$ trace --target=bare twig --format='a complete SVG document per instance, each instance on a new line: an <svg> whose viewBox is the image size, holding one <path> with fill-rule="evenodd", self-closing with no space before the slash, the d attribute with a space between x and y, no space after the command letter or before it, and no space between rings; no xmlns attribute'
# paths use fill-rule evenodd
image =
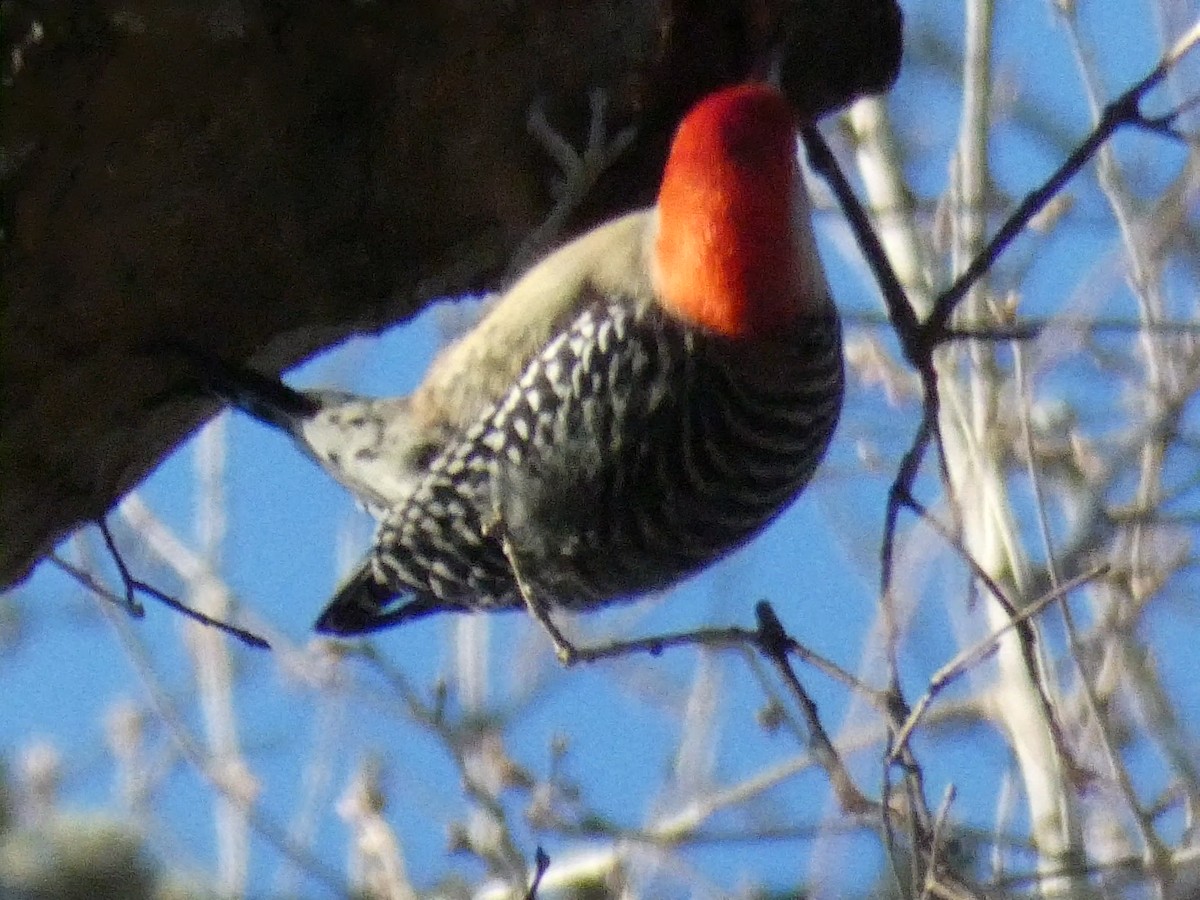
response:
<svg viewBox="0 0 1200 900"><path fill-rule="evenodd" d="M542 847L537 846L535 856L535 869L529 889L525 896L525 900L537 900L537 893L543 877L549 867L551 860Z"/></svg>
<svg viewBox="0 0 1200 900"><path fill-rule="evenodd" d="M1011 630L1018 629L1022 623L1036 616L1050 604L1064 598L1072 591L1104 575L1108 569L1108 565L1100 565L1066 582L1011 616L1009 622L972 646L960 652L933 675L925 692L919 700L897 734L895 753L906 744L932 701L951 683L996 651L1000 639Z"/></svg>
<svg viewBox="0 0 1200 900"><path fill-rule="evenodd" d="M948 322L956 306L983 275L988 272L1009 245L1120 128L1131 126L1162 134L1175 135L1167 128L1179 111L1154 119L1141 113L1140 105L1145 96L1162 82L1177 62L1200 41L1200 23L1196 23L1162 58L1150 73L1107 105L1094 128L1050 177L1039 187L1026 196L980 253L961 273L952 285L940 294L931 313L921 327L927 338L935 343L944 339Z"/></svg>
<svg viewBox="0 0 1200 900"><path fill-rule="evenodd" d="M343 876L311 853L308 848L291 839L284 828L249 802L245 794L245 785L230 775L217 760L212 757L187 725L185 716L162 683L148 654L125 619L118 616L107 606L101 604L100 609L115 630L145 688L150 704L184 757L209 786L221 796L238 807L256 833L315 880L319 881L337 895L346 894L347 887Z"/></svg>
<svg viewBox="0 0 1200 900"><path fill-rule="evenodd" d="M102 599L115 603L124 609L134 618L142 618L145 609L136 600L136 593L142 593L149 596L170 608L204 625L228 634L249 646L259 649L270 649L269 642L252 632L213 618L188 606L154 587L133 577L115 545L110 530L105 522L96 522L118 570L125 590L124 597L107 590L93 576L53 552L48 558L55 566Z"/></svg>

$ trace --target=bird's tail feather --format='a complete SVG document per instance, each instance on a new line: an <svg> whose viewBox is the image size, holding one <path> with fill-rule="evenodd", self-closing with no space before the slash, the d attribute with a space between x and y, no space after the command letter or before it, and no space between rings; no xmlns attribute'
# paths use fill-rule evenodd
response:
<svg viewBox="0 0 1200 900"><path fill-rule="evenodd" d="M295 424L316 414L321 406L317 398L289 387L277 378L268 376L246 365L228 360L189 342L176 342L164 349L186 358L194 376L205 390L265 423L289 432L295 432Z"/></svg>
<svg viewBox="0 0 1200 900"><path fill-rule="evenodd" d="M374 568L368 560L345 580L316 622L315 631L325 634L349 636L369 633L451 608L442 601L430 596L402 595L377 580Z"/></svg>

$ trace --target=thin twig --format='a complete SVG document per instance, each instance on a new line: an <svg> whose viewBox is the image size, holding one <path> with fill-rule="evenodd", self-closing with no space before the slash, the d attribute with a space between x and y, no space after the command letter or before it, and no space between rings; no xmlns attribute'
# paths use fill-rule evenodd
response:
<svg viewBox="0 0 1200 900"><path fill-rule="evenodd" d="M286 830L247 799L244 790L231 783L221 767L190 729L182 712L157 675L153 662L127 621L116 615L108 606L100 605L100 610L114 628L145 688L150 704L166 729L176 747L206 783L222 797L239 808L257 834L311 877L321 882L338 896L349 892L343 875L312 854L309 849L290 837Z"/></svg>
<svg viewBox="0 0 1200 900"><path fill-rule="evenodd" d="M1153 322L1143 322L1115 317L1089 319L1078 316L1022 316L1020 321L1009 324L946 326L943 341L966 340L993 341L1024 341L1036 339L1051 328L1095 334L1109 333L1124 334L1146 332L1178 336L1200 334L1200 323L1193 320L1166 319ZM844 323L871 328L888 327L891 323L886 314L865 310L852 310L841 313Z"/></svg>
<svg viewBox="0 0 1200 900"><path fill-rule="evenodd" d="M937 875L940 865L939 852L942 846L944 833L949 816L949 812L956 796L956 789L953 784L949 784L945 789L941 803L936 814L928 852L928 864L925 871L925 881L922 887L921 896L922 900L932 895L938 882Z"/></svg>
<svg viewBox="0 0 1200 900"><path fill-rule="evenodd" d="M920 345L921 329L917 315L890 263L883 247L871 224L870 218L857 199L848 180L842 172L827 142L814 124L801 127L801 134L811 166L828 184L836 197L880 289L890 318L901 344L905 356L918 371L929 358L929 348Z"/></svg>
<svg viewBox="0 0 1200 900"><path fill-rule="evenodd" d="M611 643L594 647L571 647L570 663L589 663L641 653L658 656L666 649L679 646L702 646L718 648L750 645L775 666L799 706L809 732L808 743L810 751L826 771L843 809L850 814L861 814L879 808L858 790L822 724L816 706L803 687L791 666L788 655L793 653L854 688L860 690L885 712L890 708L887 696L866 686L839 666L804 648L786 632L770 604L762 600L755 608L758 627L753 631L741 627L711 628ZM555 639L556 650L562 646Z"/></svg>
<svg viewBox="0 0 1200 900"><path fill-rule="evenodd" d="M525 896L525 900L537 900L537 893L541 882L551 862L550 858L541 846L537 846L535 856L535 871L528 891Z"/></svg>
<svg viewBox="0 0 1200 900"><path fill-rule="evenodd" d="M929 316L922 325L922 330L934 344L944 338L949 319L957 305L983 275L987 273L1005 250L1029 223L1091 159L1119 128L1126 126L1135 126L1157 133L1164 133L1163 123L1171 121L1175 113L1166 117L1148 118L1141 113L1140 104L1145 95L1162 82L1176 62L1200 40L1200 22L1166 54L1149 74L1107 105L1094 128L1050 177L1039 187L1027 195L983 249L961 273L952 285L939 295Z"/></svg>
<svg viewBox="0 0 1200 900"><path fill-rule="evenodd" d="M1053 589L1011 617L1007 623L970 647L960 652L933 675L925 692L915 706L897 735L895 752L906 744L930 704L940 692L955 680L988 657L995 651L1001 638L1010 631L1019 628L1022 623L1036 616L1051 603L1064 598L1072 591L1104 575L1108 570L1108 565L1103 563Z"/></svg>
<svg viewBox="0 0 1200 900"><path fill-rule="evenodd" d="M254 633L209 616L188 606L147 583L133 577L117 548L107 521L97 520L96 524L113 559L122 580L127 600L126 605L138 610L133 616L140 618L144 611L134 599L135 591L149 596L166 606L202 624L232 636L247 645L259 649L270 649L270 643ZM76 574L65 567L60 559L53 557L56 563L71 575Z"/></svg>
<svg viewBox="0 0 1200 900"><path fill-rule="evenodd" d="M472 851L489 864L508 882L524 881L525 856L515 843L507 812L499 798L475 773L468 756L479 735L479 720L472 717L461 723L451 722L446 713L444 692L438 692L432 705L424 700L404 674L391 667L369 643L339 645L370 663L386 680L399 696L413 719L438 738L450 755L459 771L465 795L492 819L497 829L496 852L488 855L473 847Z"/></svg>
<svg viewBox="0 0 1200 900"><path fill-rule="evenodd" d="M878 805L870 801L859 791L822 725L817 708L796 675L788 659L788 653L796 643L786 632L770 604L764 601L756 603L755 611L758 622L758 635L756 643L762 653L774 664L798 703L809 729L809 749L828 774L842 810L850 814L861 814L876 810Z"/></svg>

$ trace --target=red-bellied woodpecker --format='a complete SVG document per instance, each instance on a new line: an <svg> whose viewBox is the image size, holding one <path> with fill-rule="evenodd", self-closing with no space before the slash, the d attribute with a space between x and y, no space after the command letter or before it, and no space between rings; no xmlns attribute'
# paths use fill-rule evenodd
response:
<svg viewBox="0 0 1200 900"><path fill-rule="evenodd" d="M687 114L674 138L656 206L615 219L553 252L516 282L472 331L441 353L416 391L405 398L373 400L320 392L298 393L271 379L230 369L210 373L222 393L258 417L285 428L331 473L366 502L381 519L374 548L320 616L318 630L339 635L367 632L434 612L528 608L560 639L545 613L554 608L585 610L669 585L740 546L783 510L805 486L825 451L839 415L844 384L839 322L815 248L808 201L797 161L795 118L779 91L752 83L710 94Z"/></svg>

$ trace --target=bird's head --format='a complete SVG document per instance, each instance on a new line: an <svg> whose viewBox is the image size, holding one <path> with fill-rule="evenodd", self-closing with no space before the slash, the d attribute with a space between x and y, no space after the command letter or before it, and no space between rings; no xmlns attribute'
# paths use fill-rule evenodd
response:
<svg viewBox="0 0 1200 900"><path fill-rule="evenodd" d="M742 84L708 95L687 113L673 139L658 199L658 224L651 253L654 288L664 306L674 315L719 335L735 339L760 338L779 334L805 313L827 304L828 290L812 236L809 204L796 158L796 118L781 92L765 84Z"/></svg>

